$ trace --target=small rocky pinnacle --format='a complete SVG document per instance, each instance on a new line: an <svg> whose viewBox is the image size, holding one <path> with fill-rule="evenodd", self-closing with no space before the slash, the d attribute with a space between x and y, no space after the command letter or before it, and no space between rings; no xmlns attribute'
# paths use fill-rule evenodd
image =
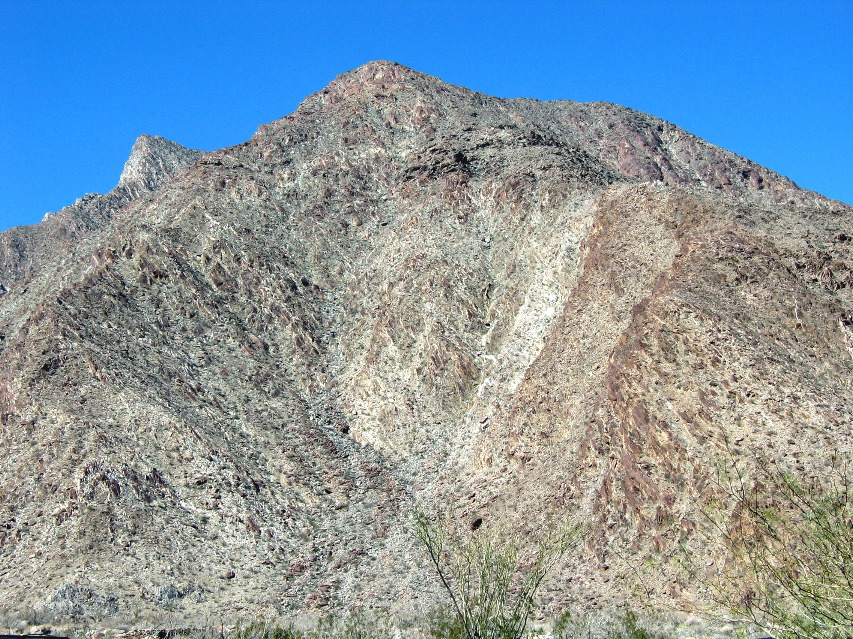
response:
<svg viewBox="0 0 853 639"><path fill-rule="evenodd" d="M130 156L125 164L119 180L119 186L125 186L131 188L143 188L147 190L153 190L157 188L169 177L190 164L203 154L201 150L190 149L161 137L144 134L137 139L132 148Z"/></svg>

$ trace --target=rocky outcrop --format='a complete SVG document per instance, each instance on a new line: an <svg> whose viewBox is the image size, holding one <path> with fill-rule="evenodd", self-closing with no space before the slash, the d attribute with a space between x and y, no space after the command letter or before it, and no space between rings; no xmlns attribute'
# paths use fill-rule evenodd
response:
<svg viewBox="0 0 853 639"><path fill-rule="evenodd" d="M159 136L141 135L134 144L130 156L125 165L119 179L118 187L123 187L131 194L138 194L155 191L167 180L197 160L204 152L187 148Z"/></svg>
<svg viewBox="0 0 853 639"><path fill-rule="evenodd" d="M821 465L828 445L846 455L851 451L852 360L846 340L853 309L850 207L799 188L788 180L660 120L611 104L501 100L387 62L368 63L311 96L291 115L259 128L249 142L205 155L156 189L125 204L120 215L107 215L89 240L49 250L24 287L14 282L0 300L0 433L8 463L0 470L0 596L7 602L63 606L72 594L118 615L168 606L189 617L226 610L249 616L311 608L387 605L403 610L436 600L426 561L412 541L409 516L415 503L450 511L462 521L515 522L526 533L548 519L580 516L595 523L588 544L576 551L548 584L547 601L590 606L629 597L638 580L681 602L693 595L673 580L663 558L676 542L693 541L701 500L714 497L710 479L720 455L763 460L804 472ZM117 188L157 188L151 176L179 164L173 147L145 139L136 148ZM637 572L637 556L655 569Z"/></svg>

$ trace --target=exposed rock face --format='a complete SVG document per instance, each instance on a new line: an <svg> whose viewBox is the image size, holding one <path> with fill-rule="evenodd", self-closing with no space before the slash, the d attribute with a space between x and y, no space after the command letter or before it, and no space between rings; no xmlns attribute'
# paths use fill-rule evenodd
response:
<svg viewBox="0 0 853 639"><path fill-rule="evenodd" d="M136 195L157 189L167 180L194 162L202 155L201 151L188 149L176 143L157 136L143 135L136 140L119 179L119 187L125 187L129 193Z"/></svg>
<svg viewBox="0 0 853 639"><path fill-rule="evenodd" d="M639 577L628 569L639 557L663 557L681 535L688 540L697 528L696 504L711 496L714 460L725 453L807 469L821 466L827 445L849 455L853 391L851 209L653 117L610 104L495 99L390 63L376 61L346 74L241 145L208 154L165 183L159 177L191 162L180 148L146 137L136 144L119 186L131 199L100 210L89 242L51 244L35 267L20 267L7 248L0 313L0 432L7 461L0 471L0 595L6 604L45 605L103 616L170 605L190 615L228 610L252 616L270 611L392 603L400 608L435 596L435 586L407 528L413 503L444 504L460 518L522 520L526 531L549 517L580 513L595 523L589 543L574 554L548 584L551 604L628 596ZM679 584L656 577L659 590L676 600L691 597Z"/></svg>

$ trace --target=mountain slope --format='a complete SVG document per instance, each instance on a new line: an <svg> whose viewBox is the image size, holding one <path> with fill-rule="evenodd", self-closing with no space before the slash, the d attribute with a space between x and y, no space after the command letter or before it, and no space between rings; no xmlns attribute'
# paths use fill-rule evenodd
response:
<svg viewBox="0 0 853 639"><path fill-rule="evenodd" d="M523 519L527 531L548 518L581 515L595 522L589 543L570 557L548 585L551 604L621 600L635 584L628 556L661 557L678 531L691 536L718 456L775 457L807 469L821 466L827 445L849 455L853 402L851 210L651 116L608 104L497 99L457 87L392 63L375 61L338 78L287 117L264 126L245 144L205 155L168 182L147 181L145 163L132 156L119 187L135 194L118 215L107 215L90 241L47 248L41 271L0 298L0 433L9 463L0 470L1 599L67 614L128 617L131 611L176 608L187 616L225 610L251 615L325 606L377 605L391 601L399 611L437 594L424 559L412 542L408 517L416 501L489 526ZM675 601L694 596L667 578L658 588ZM185 163L162 160L152 166L168 171Z"/></svg>

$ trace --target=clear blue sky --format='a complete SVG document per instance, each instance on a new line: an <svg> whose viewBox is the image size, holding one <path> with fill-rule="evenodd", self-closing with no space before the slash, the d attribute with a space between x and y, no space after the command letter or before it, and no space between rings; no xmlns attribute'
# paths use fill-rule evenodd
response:
<svg viewBox="0 0 853 639"><path fill-rule="evenodd" d="M0 0L0 228L36 221L88 192L106 192L115 185L134 139L143 132L167 137L187 146L210 150L243 142L259 125L290 113L305 96L324 87L333 77L372 59L390 59L457 84L497 96L609 101L658 115L706 139L785 174L802 186L853 204L853 0L788 2L738 1L547 2L368 0L341 2L144 0L76 1Z"/></svg>

